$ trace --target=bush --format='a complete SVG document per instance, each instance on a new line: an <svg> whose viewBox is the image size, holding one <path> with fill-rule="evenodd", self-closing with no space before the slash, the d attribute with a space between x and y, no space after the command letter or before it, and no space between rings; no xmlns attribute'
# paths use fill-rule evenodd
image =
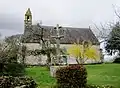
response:
<svg viewBox="0 0 120 88"><path fill-rule="evenodd" d="M56 76L58 88L85 88L87 84L87 73L86 68L82 65L74 65L72 66L62 67L56 71Z"/></svg>
<svg viewBox="0 0 120 88"><path fill-rule="evenodd" d="M12 88L24 86L23 88L36 88L36 84L34 80L32 78L24 77L20 77L6 76L1 76L0 79L0 88Z"/></svg>
<svg viewBox="0 0 120 88"><path fill-rule="evenodd" d="M110 85L88 85L84 88L116 88ZM59 86L57 85L55 85L50 88L59 88ZM81 87L76 87L79 88Z"/></svg>
<svg viewBox="0 0 120 88"><path fill-rule="evenodd" d="M112 62L115 63L120 63L120 57L118 58L117 58Z"/></svg>
<svg viewBox="0 0 120 88"><path fill-rule="evenodd" d="M87 85L87 87L85 88L115 88L113 86L109 85L101 85L103 86L95 85Z"/></svg>
<svg viewBox="0 0 120 88"><path fill-rule="evenodd" d="M0 72L0 76L23 76L25 72L25 68L23 64L17 63L0 63L0 67L1 71Z"/></svg>

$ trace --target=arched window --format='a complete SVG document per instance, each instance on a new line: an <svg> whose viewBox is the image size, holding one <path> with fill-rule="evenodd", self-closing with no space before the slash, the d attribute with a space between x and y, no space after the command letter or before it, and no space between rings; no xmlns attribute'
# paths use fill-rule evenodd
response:
<svg viewBox="0 0 120 88"><path fill-rule="evenodd" d="M31 17L27 16L27 20L31 19L29 18Z"/></svg>

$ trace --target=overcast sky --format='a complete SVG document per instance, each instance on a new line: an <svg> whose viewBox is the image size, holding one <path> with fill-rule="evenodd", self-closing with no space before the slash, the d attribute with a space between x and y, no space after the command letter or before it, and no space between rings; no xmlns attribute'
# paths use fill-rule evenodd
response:
<svg viewBox="0 0 120 88"><path fill-rule="evenodd" d="M94 22L96 24L109 22L115 20L115 16L114 12L113 5L118 6L120 6L120 0L0 0L0 31L2 34L2 36L8 36L14 34L23 33L24 29L24 14L27 9L27 8L31 8L31 9L33 16L33 23L35 23L41 20L44 25L51 25L55 26L57 23L63 26L80 27L85 27L93 26Z"/></svg>

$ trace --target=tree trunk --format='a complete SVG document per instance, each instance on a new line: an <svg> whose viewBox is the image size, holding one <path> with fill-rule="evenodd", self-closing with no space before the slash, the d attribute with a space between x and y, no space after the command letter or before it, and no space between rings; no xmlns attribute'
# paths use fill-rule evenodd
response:
<svg viewBox="0 0 120 88"><path fill-rule="evenodd" d="M47 66L50 70L51 61L51 57L50 54L51 53L47 54Z"/></svg>
<svg viewBox="0 0 120 88"><path fill-rule="evenodd" d="M3 67L4 67L2 62L1 64L0 62L0 72L3 73Z"/></svg>

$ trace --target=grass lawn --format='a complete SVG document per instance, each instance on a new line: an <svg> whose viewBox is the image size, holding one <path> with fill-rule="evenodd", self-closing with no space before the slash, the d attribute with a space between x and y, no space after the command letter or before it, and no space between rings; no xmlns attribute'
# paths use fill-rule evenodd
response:
<svg viewBox="0 0 120 88"><path fill-rule="evenodd" d="M112 85L116 88L120 88L120 64L101 64L99 65L86 65L86 66L88 73L88 84L92 84L103 85ZM30 68L26 68L26 71L27 75L33 77L36 82L37 82L40 87L38 88L48 88L56 83L56 80L50 76L50 73L47 68L43 67L34 67Z"/></svg>

